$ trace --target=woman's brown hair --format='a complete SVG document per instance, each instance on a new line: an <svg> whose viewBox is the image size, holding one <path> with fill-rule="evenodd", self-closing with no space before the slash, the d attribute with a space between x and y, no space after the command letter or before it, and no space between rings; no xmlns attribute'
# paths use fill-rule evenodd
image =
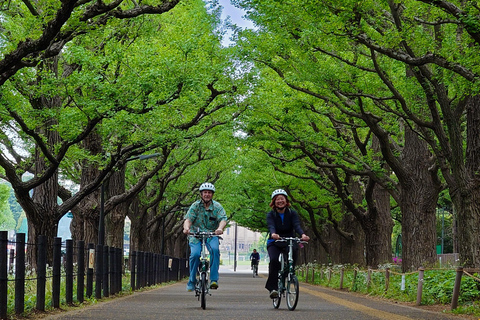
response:
<svg viewBox="0 0 480 320"><path fill-rule="evenodd" d="M281 196L285 197L286 201L286 207L290 207L291 206L291 202L290 204L288 197L284 196L286 195L279 194L272 198L272 199L269 205L272 209L275 207L275 201L276 197Z"/></svg>

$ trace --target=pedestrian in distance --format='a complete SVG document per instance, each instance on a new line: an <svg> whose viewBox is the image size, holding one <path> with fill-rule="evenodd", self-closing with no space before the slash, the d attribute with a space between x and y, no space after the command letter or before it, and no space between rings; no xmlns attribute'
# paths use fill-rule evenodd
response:
<svg viewBox="0 0 480 320"><path fill-rule="evenodd" d="M217 235L221 235L227 223L227 217L224 209L220 203L212 199L216 189L212 183L206 182L200 186L199 190L201 199L196 201L192 204L184 217L183 229L183 233L188 235L189 233L198 231L203 232L213 232ZM208 239L207 244L207 249L210 254L210 289L218 289L220 257L219 244L219 238L215 236ZM190 273L189 280L187 284L187 291L195 291L196 274L199 265L199 261L201 254L201 243L197 238L190 236L188 240L190 249L189 264L189 269Z"/></svg>
<svg viewBox="0 0 480 320"><path fill-rule="evenodd" d="M286 191L282 189L278 189L272 192L270 207L273 209L267 213L267 227L269 231L269 237L267 240L267 249L269 256L269 273L265 287L269 292L272 299L278 298L278 273L280 269L279 255L287 252L287 242L275 242L283 237L295 237L295 234L301 235L301 241L307 241L310 239L304 232L300 224L300 220L297 212L292 208L288 199L288 195ZM298 254L298 246L295 246L293 252L294 263L296 262Z"/></svg>

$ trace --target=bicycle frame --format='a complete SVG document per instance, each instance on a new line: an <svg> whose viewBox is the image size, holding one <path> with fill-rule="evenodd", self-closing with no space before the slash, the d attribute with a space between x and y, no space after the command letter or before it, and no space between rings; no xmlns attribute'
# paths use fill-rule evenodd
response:
<svg viewBox="0 0 480 320"><path fill-rule="evenodd" d="M207 249L206 247L207 239L217 235L212 232L197 232L193 233L190 233L190 235L195 237L200 240L201 244L201 250L200 261L197 272L197 281L195 287L195 296L201 301L201 305L202 309L206 309L206 294L211 295L210 290L208 283L210 267L209 261L207 257Z"/></svg>
<svg viewBox="0 0 480 320"><path fill-rule="evenodd" d="M294 243L307 243L299 238L293 237L286 237L276 241L283 242L287 242L288 244L287 261L285 261L285 253L281 253L279 257L280 262L281 266L278 276L278 290L279 294L278 298L273 298L273 304L276 309L280 306L281 298L285 297L287 301L287 306L290 311L294 311L298 302L299 285L298 280L296 276L294 264L293 253L293 249Z"/></svg>
<svg viewBox="0 0 480 320"><path fill-rule="evenodd" d="M279 280L281 280L279 284L282 284L282 288L279 287L279 291L283 296L285 293L285 280L289 281L293 275L295 277L295 273L293 257L293 246L295 241L300 242L300 238L284 238L280 241L288 241L288 250L287 254L283 253L279 256L281 266L279 274ZM287 258L287 261L285 261L285 254Z"/></svg>
<svg viewBox="0 0 480 320"><path fill-rule="evenodd" d="M258 266L259 262L257 259L254 263L253 260L251 264L252 264L253 277L256 278L254 277L258 276Z"/></svg>

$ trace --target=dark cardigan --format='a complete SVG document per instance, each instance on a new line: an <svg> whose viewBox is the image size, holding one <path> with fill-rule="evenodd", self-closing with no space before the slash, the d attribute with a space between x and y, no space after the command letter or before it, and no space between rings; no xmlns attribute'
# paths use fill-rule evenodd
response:
<svg viewBox="0 0 480 320"><path fill-rule="evenodd" d="M271 234L275 233L282 237L295 237L295 232L301 235L304 233L301 227L299 217L297 212L290 208L288 208L285 210L283 222L279 214L275 209L267 213L267 225L269 232L269 240L271 240Z"/></svg>

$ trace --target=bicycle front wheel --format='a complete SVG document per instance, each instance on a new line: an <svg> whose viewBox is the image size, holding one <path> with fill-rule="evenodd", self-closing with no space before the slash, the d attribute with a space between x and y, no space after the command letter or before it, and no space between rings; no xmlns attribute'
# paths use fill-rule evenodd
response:
<svg viewBox="0 0 480 320"><path fill-rule="evenodd" d="M206 308L206 300L207 288L207 284L206 273L204 272L202 273L201 274L200 292L201 298L201 308L204 309Z"/></svg>
<svg viewBox="0 0 480 320"><path fill-rule="evenodd" d="M278 285L278 296L279 297L271 299L273 300L273 305L275 309L278 309L279 307L280 306L282 293L284 289L284 280L281 275L282 274L279 274Z"/></svg>
<svg viewBox="0 0 480 320"><path fill-rule="evenodd" d="M289 281L287 281L286 296L286 300L288 309L291 311L295 310L296 307L298 302L299 294L299 283L297 278L296 275L292 275Z"/></svg>
<svg viewBox="0 0 480 320"><path fill-rule="evenodd" d="M279 294L280 295L276 298L272 299L274 308L277 309L279 308L281 301L281 295Z"/></svg>

